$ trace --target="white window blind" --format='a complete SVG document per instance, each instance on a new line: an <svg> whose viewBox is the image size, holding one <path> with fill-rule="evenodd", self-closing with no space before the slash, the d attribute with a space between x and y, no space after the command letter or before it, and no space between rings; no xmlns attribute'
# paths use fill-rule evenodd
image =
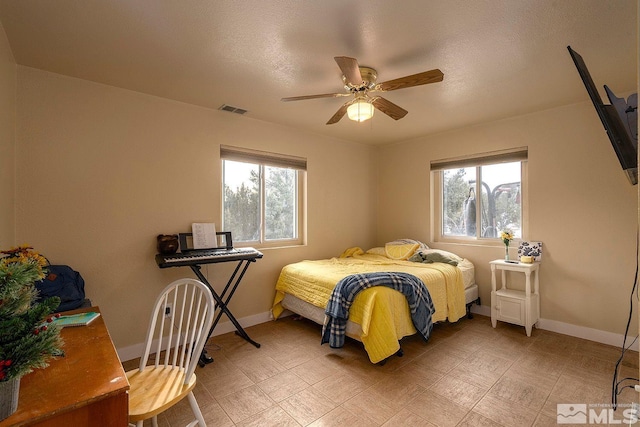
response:
<svg viewBox="0 0 640 427"><path fill-rule="evenodd" d="M505 163L520 161L527 161L528 157L528 147L514 148L516 149L503 150L475 155L431 161L430 166L432 171L452 169L457 168L474 167L492 164Z"/></svg>
<svg viewBox="0 0 640 427"><path fill-rule="evenodd" d="M276 167L300 170L306 171L307 167L307 161L305 158L288 155L267 152L242 148L227 146L220 146L220 155L222 160L228 160L240 162L253 163Z"/></svg>

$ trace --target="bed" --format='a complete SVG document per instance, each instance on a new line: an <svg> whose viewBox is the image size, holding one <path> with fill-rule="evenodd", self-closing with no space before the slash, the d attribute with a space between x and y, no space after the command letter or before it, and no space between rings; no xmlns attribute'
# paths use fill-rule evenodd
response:
<svg viewBox="0 0 640 427"><path fill-rule="evenodd" d="M421 242L404 239L364 251L360 248L349 248L338 257L320 260L307 260L287 265L282 270L276 284L276 293L272 309L275 320L288 310L322 325L325 318L324 310L335 286L341 279L353 274L375 272L400 272L412 274L422 280L429 291L435 310L431 319L433 323L446 321L455 322L466 315L470 317L470 307L473 302L479 303L477 286L475 282L474 267L470 261L449 252L429 248ZM405 296L389 287L379 286L367 289L357 294L350 309L346 335L362 342L372 363L381 362L400 351L399 339L416 333Z"/></svg>

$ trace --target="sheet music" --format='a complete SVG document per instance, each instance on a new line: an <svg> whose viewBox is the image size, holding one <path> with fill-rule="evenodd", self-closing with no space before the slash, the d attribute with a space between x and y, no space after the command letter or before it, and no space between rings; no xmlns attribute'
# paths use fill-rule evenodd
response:
<svg viewBox="0 0 640 427"><path fill-rule="evenodd" d="M217 247L216 230L215 223L192 223L192 231L193 245L194 249L202 249L215 248Z"/></svg>

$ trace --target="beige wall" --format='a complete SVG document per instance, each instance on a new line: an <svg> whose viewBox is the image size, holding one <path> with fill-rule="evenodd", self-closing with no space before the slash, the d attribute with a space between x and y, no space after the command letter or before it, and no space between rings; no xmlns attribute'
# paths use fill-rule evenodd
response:
<svg viewBox="0 0 640 427"><path fill-rule="evenodd" d="M528 239L542 241L544 250L541 271L541 318L620 334L624 334L636 264L637 188L630 185L622 171L608 139L591 104L582 103L414 140L380 149L378 155L379 172L377 243L405 236L432 242L430 227L431 214L429 201L430 189L429 162L433 160L514 147L528 146L529 226ZM488 262L504 256L503 246L490 247L468 246L441 243L434 246L461 254L475 263L483 306L489 306L491 284Z"/></svg>
<svg viewBox="0 0 640 427"><path fill-rule="evenodd" d="M67 263L81 272L86 281L86 294L102 309L117 348L129 346L143 341L152 302L159 291L173 279L194 274L187 268L159 269L154 262L156 234L188 232L192 222L210 221L220 224L220 143L301 156L308 158L308 246L301 248L265 250L263 259L251 266L231 304L231 309L238 318L269 312L274 294L274 286L280 269L287 263L302 259L336 256L347 247L371 245L374 234L374 176L372 147L307 134L225 112L216 111L24 67L18 67L17 159L16 171L17 193L17 241L30 243L55 263ZM220 291L232 267L227 265L208 266L204 271Z"/></svg>
<svg viewBox="0 0 640 427"><path fill-rule="evenodd" d="M3 28L0 24L0 202L0 247L5 248L15 245L15 229L14 198L15 170L14 166L15 158L15 117L16 65Z"/></svg>

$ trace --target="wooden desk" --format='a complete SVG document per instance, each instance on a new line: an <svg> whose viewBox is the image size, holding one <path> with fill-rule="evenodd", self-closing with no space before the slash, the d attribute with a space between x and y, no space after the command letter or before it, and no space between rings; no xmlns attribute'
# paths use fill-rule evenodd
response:
<svg viewBox="0 0 640 427"><path fill-rule="evenodd" d="M87 326L63 328L61 332L65 356L52 358L47 368L35 370L21 379L19 399L17 411L9 417L0 422L0 427L11 426L35 426L58 427L92 426L128 426L128 394L129 384L106 327L102 315ZM98 307L67 312L99 311Z"/></svg>

